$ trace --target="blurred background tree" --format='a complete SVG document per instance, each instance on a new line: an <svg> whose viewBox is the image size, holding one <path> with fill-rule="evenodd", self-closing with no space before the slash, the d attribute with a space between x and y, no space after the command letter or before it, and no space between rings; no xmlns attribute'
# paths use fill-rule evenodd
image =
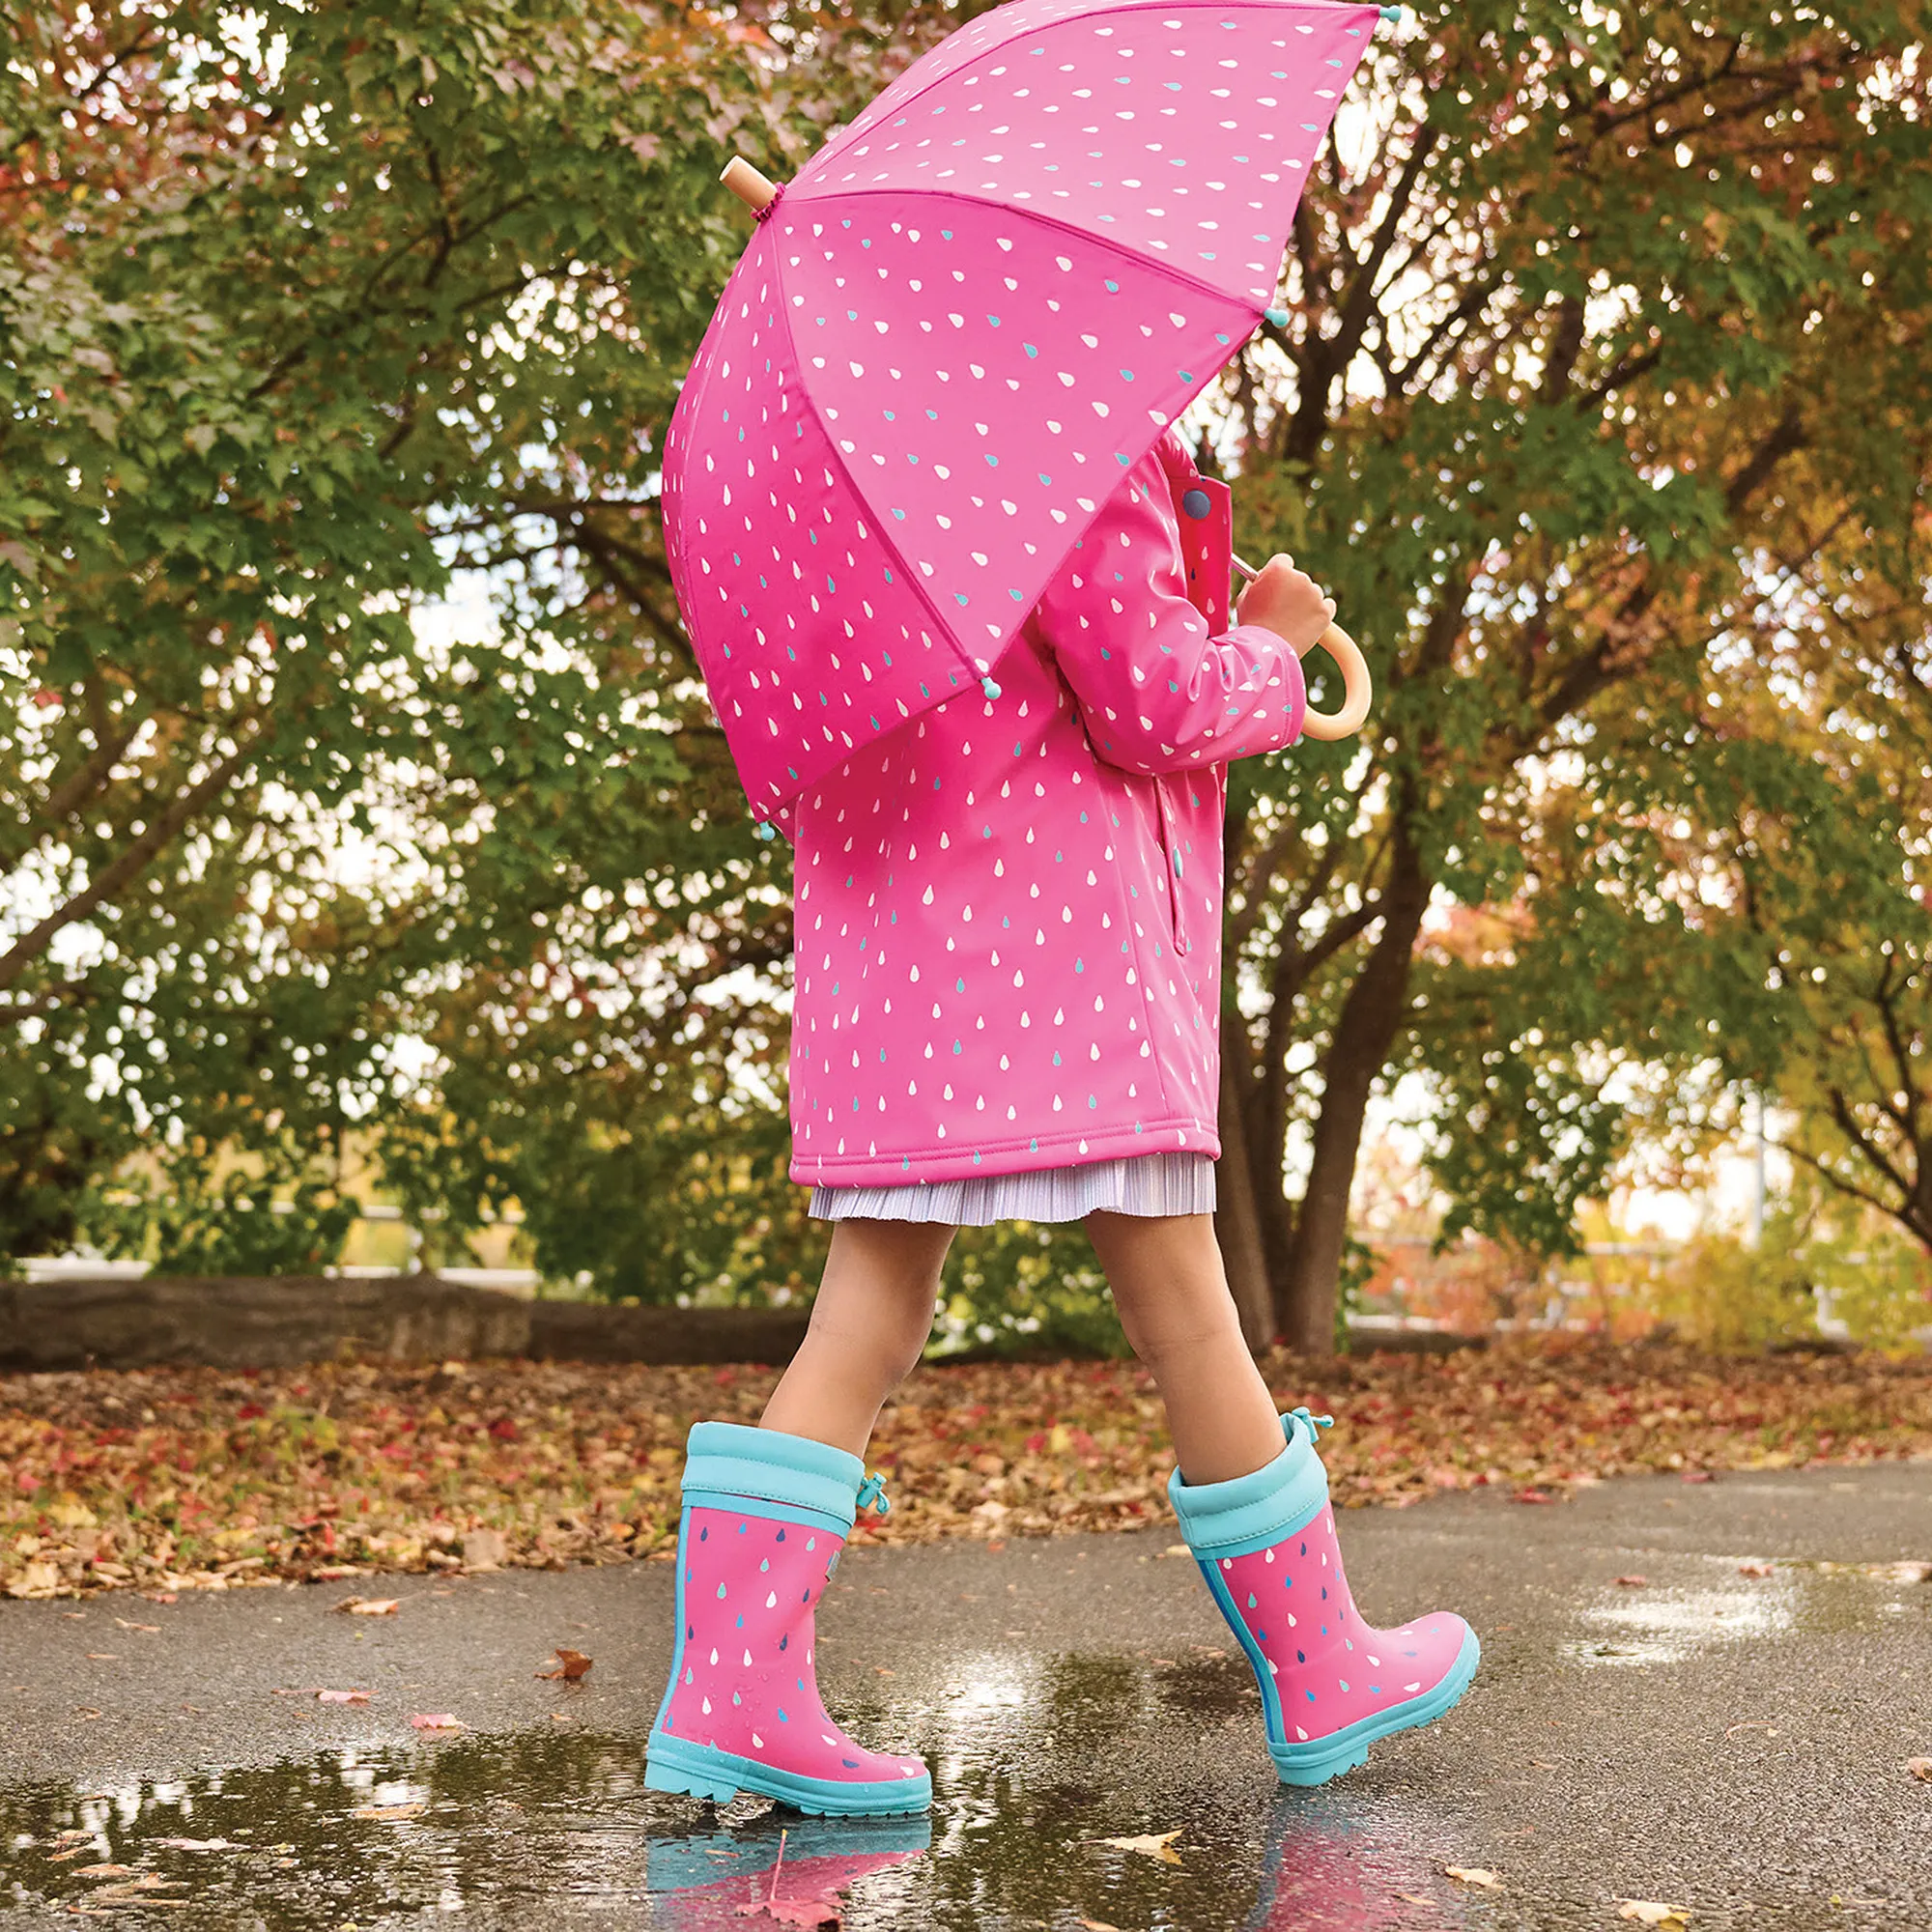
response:
<svg viewBox="0 0 1932 1932"><path fill-rule="evenodd" d="M532 1265L612 1295L810 1293L829 1236L788 1177L789 850L757 842L671 599L655 511L662 429L746 226L716 176L734 151L781 180L895 72L979 7L651 9L594 0L440 0L394 19L360 7L53 6L24 17L0 88L0 1261L92 1240L169 1265L312 1269L338 1255L351 1187L396 1202L445 1263L513 1205ZM1770 1092L1817 1182L1928 1242L1924 848L1932 661L1928 648L1927 80L1917 0L1772 15L1735 0L1641 14L1477 3L1413 13L1380 37L1309 186L1288 257L1289 327L1262 333L1195 413L1206 464L1235 475L1242 550L1288 549L1337 591L1384 694L1369 737L1235 765L1230 799L1222 1230L1251 1332L1322 1350L1372 1264L1348 1217L1371 1098L1408 1074L1430 1094L1442 1229L1557 1256L1637 1147L1705 1147L1734 1130L1742 1093ZM962 1232L951 1281L958 1340L1112 1333L1078 1227Z"/></svg>

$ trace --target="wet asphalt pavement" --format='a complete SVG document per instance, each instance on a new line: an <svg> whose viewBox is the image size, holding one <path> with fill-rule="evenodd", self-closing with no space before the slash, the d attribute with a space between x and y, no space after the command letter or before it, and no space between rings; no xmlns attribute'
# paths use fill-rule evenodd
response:
<svg viewBox="0 0 1932 1932"><path fill-rule="evenodd" d="M1618 1925L1625 1899L1690 1908L1690 1927L1932 1928L1932 1790L1905 1762L1932 1756L1932 1584L1884 1567L1932 1556L1932 1463L1603 1485L1545 1508L1477 1494L1341 1515L1344 1548L1364 1614L1387 1625L1438 1603L1468 1614L1486 1648L1473 1689L1440 1724L1374 1746L1368 1767L1315 1792L1278 1787L1264 1752L1253 1682L1189 1562L1165 1555L1175 1532L848 1552L820 1618L819 1665L828 1702L864 1741L925 1753L937 1791L929 1820L810 1821L743 1799L722 1814L641 1789L643 1745L668 1665L671 1566L382 1579L206 1595L0 1605L0 1926L68 1925L84 1913L137 1925L371 1930L386 1926L720 1928L809 1924L814 1900L852 1928L1405 1932ZM581 1686L538 1680L556 1644L596 1660ZM1095 1840L1174 1832L1175 1864ZM388 1618L332 1613L351 1593L401 1599ZM468 1728L442 1736L412 1730L412 1714L454 1714ZM315 1688L371 1690L368 1705L319 1705ZM1449 1865L1494 1873L1494 1889L1447 1876Z"/></svg>

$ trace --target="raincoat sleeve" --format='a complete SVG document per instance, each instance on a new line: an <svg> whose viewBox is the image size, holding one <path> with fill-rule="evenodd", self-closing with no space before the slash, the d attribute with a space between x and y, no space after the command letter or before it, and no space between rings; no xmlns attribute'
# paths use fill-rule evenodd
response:
<svg viewBox="0 0 1932 1932"><path fill-rule="evenodd" d="M1164 474L1151 454L1130 473L1044 591L1033 614L1081 709L1097 753L1121 769L1150 775L1207 766L1281 749L1298 739L1307 703L1301 662L1286 639L1265 627L1239 624L1218 637L1187 597L1179 526Z"/></svg>

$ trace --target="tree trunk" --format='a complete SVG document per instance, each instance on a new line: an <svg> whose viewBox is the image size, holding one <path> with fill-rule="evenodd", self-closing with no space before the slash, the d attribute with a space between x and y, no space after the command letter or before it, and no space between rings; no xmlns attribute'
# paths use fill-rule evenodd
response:
<svg viewBox="0 0 1932 1932"><path fill-rule="evenodd" d="M1261 1236L1261 1223L1248 1150L1247 1128L1241 1112L1239 1062L1245 1058L1245 1043L1237 1038L1230 1045L1228 1016L1223 1013L1219 1107L1220 1157L1216 1165L1215 1232L1245 1341L1252 1351L1259 1352L1272 1341L1275 1331L1275 1306Z"/></svg>
<svg viewBox="0 0 1932 1932"><path fill-rule="evenodd" d="M1412 950L1431 891L1416 851L1404 829L1398 826L1379 933L1374 948L1345 999L1322 1068L1323 1087L1308 1183L1295 1221L1288 1266L1278 1281L1277 1327L1296 1352L1323 1358L1335 1352L1335 1313L1351 1187L1368 1098L1405 1020Z"/></svg>

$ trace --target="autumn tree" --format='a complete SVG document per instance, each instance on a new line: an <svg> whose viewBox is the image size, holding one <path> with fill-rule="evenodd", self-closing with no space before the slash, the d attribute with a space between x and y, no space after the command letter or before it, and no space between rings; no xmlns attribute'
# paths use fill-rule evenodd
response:
<svg viewBox="0 0 1932 1932"><path fill-rule="evenodd" d="M754 45L721 14L582 0L512 8L488 1L403 10L62 5L15 14L0 89L0 1256L71 1238L79 1201L136 1145L176 1159L181 1189L210 1183L213 1150L245 1146L277 1186L327 1182L348 1125L396 1102L426 986L464 986L443 1026L461 1040L494 1028L499 1051L585 993L604 957L640 975L676 951L657 1011L632 1004L621 1031L669 1111L690 1110L720 1046L690 988L786 947L782 909L747 898L762 874L657 560L654 448L737 240L714 192L714 144L769 112ZM484 617L442 648L418 642L411 612L476 567L497 591Z"/></svg>
<svg viewBox="0 0 1932 1932"><path fill-rule="evenodd" d="M1490 6L1432 10L1379 47L1303 202L1289 255L1290 319L1230 371L1220 449L1235 469L1241 542L1290 551L1332 587L1377 672L1381 697L1365 739L1232 768L1223 1141L1242 1140L1253 1201L1223 1201L1259 1230L1257 1264L1236 1274L1252 1323L1270 1291L1273 1321L1300 1348L1329 1348L1350 1186L1371 1093L1412 1054L1432 992L1417 961L1432 915L1517 902L1558 787L1579 796L1655 769L1687 713L1768 673L1796 595L1809 596L1818 616L1795 647L1809 663L1911 596L1925 557L1909 538L1928 475L1927 212L1932 184L1916 4L1769 11L1719 3L1624 13ZM1602 898L1584 940L1539 955L1572 980L1559 988L1521 972L1506 989L1517 1021L1642 954L1643 904ZM1533 1197L1542 1184L1526 1142L1518 1159L1487 1130L1468 1081L1448 1122L1494 1190ZM1686 1025L1718 1038L1736 985L1688 985ZM1482 1042L1496 1093L1529 1077L1509 1050L1524 1026ZM1278 1184L1294 1136L1305 1146L1307 1179L1296 1203ZM1585 844L1619 838L1614 822L1577 814L1571 834ZM1694 784L1679 786L1699 835L1711 828Z"/></svg>

